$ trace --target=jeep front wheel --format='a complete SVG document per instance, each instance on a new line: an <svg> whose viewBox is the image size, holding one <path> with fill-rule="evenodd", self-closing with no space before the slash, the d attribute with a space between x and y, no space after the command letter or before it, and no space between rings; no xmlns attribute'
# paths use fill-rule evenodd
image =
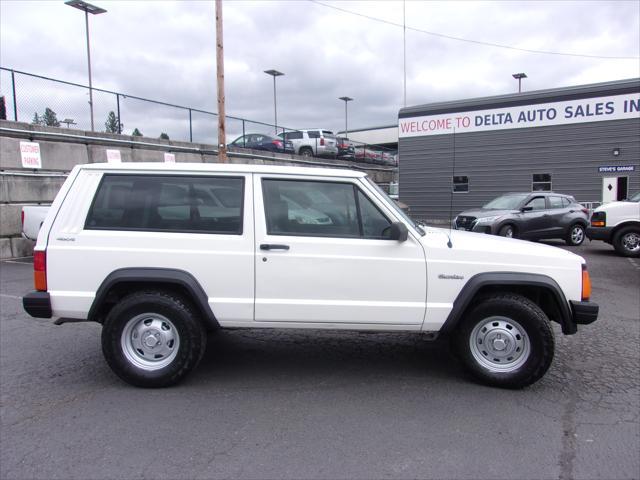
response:
<svg viewBox="0 0 640 480"><path fill-rule="evenodd" d="M551 364L554 353L554 338L552 329L544 312L534 303L526 297L515 294L497 294L484 299L468 313L456 332L453 342L459 357L470 372L483 383L504 388L522 388L539 380L546 372Z"/></svg>
<svg viewBox="0 0 640 480"><path fill-rule="evenodd" d="M206 335L203 327L190 303L178 295L157 291L140 291L127 296L112 308L104 323L102 335L102 347L105 358L113 371L123 380L133 385L144 387L163 387L172 385L180 381L197 365L203 354L206 347Z"/></svg>

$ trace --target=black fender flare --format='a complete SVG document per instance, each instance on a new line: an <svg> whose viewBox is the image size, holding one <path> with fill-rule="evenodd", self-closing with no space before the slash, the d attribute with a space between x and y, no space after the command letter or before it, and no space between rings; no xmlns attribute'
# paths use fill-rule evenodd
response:
<svg viewBox="0 0 640 480"><path fill-rule="evenodd" d="M202 318L208 327L219 328L219 324L208 303L208 297L202 287L193 275L185 271L176 269L144 267L146 268L126 268L115 270L107 276L98 289L88 314L88 320L94 320L109 291L118 284L135 283L141 284L148 283L180 286L186 290L202 315Z"/></svg>
<svg viewBox="0 0 640 480"><path fill-rule="evenodd" d="M573 334L577 332L577 327L567 300L558 283L552 278L546 275L516 272L488 272L477 274L469 279L460 292L455 300L451 311L440 332L445 335L453 332L461 320L464 313L477 293L485 286L505 286L532 287L541 288L549 292L556 304L560 316L556 319L561 326L563 334Z"/></svg>

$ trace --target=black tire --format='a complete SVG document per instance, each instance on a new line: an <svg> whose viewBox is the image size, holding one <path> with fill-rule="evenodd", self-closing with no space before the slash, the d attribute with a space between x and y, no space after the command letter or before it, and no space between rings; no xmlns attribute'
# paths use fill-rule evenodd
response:
<svg viewBox="0 0 640 480"><path fill-rule="evenodd" d="M501 236L511 238L516 238L516 231L514 226L510 224L507 224L500 228L498 235Z"/></svg>
<svg viewBox="0 0 640 480"><path fill-rule="evenodd" d="M116 375L126 382L139 387L166 387L178 383L198 364L206 349L206 333L194 307L186 300L177 294L153 290L134 292L125 297L112 308L104 322L102 334L102 349L107 362ZM157 345L142 344L144 338L160 338ZM158 354L167 351L163 359L157 360ZM139 340L140 344L136 349L134 338Z"/></svg>
<svg viewBox="0 0 640 480"><path fill-rule="evenodd" d="M307 147L303 147L302 149L301 147L299 154L304 157L313 157L313 151L311 148Z"/></svg>
<svg viewBox="0 0 640 480"><path fill-rule="evenodd" d="M554 335L546 315L537 305L527 298L518 294L504 293L486 297L468 312L452 338L452 345L466 368L481 382L488 385L511 389L522 388L534 383L544 375L552 363L554 352ZM503 344L495 343L501 339ZM489 346L489 339L494 343Z"/></svg>
<svg viewBox="0 0 640 480"><path fill-rule="evenodd" d="M634 226L628 226L620 229L613 237L613 245L617 253L626 257L640 257L640 227Z"/></svg>
<svg viewBox="0 0 640 480"><path fill-rule="evenodd" d="M577 246L581 245L584 241L586 236L585 230L585 226L580 223L573 223L569 228L567 232L565 239L566 244L570 246Z"/></svg>

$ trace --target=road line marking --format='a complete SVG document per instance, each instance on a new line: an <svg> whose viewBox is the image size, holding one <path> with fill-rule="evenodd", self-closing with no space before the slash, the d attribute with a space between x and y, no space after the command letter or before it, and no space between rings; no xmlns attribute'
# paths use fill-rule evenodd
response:
<svg viewBox="0 0 640 480"><path fill-rule="evenodd" d="M0 294L0 297L4 298L8 298L18 300L22 300L22 298L21 296L17 296L5 294Z"/></svg>
<svg viewBox="0 0 640 480"><path fill-rule="evenodd" d="M11 260L6 260L1 263L7 263L23 265L27 265L31 266L34 265L30 262L23 262Z"/></svg>

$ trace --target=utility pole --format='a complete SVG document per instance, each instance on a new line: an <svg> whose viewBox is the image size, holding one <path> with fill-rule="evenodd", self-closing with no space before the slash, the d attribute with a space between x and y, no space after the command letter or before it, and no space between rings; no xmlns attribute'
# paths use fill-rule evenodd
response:
<svg viewBox="0 0 640 480"><path fill-rule="evenodd" d="M216 0L215 4L216 10L216 51L217 73L217 92L218 114L218 157L220 163L227 163L225 116L225 104L224 81L224 60L223 37L223 23L222 0Z"/></svg>

